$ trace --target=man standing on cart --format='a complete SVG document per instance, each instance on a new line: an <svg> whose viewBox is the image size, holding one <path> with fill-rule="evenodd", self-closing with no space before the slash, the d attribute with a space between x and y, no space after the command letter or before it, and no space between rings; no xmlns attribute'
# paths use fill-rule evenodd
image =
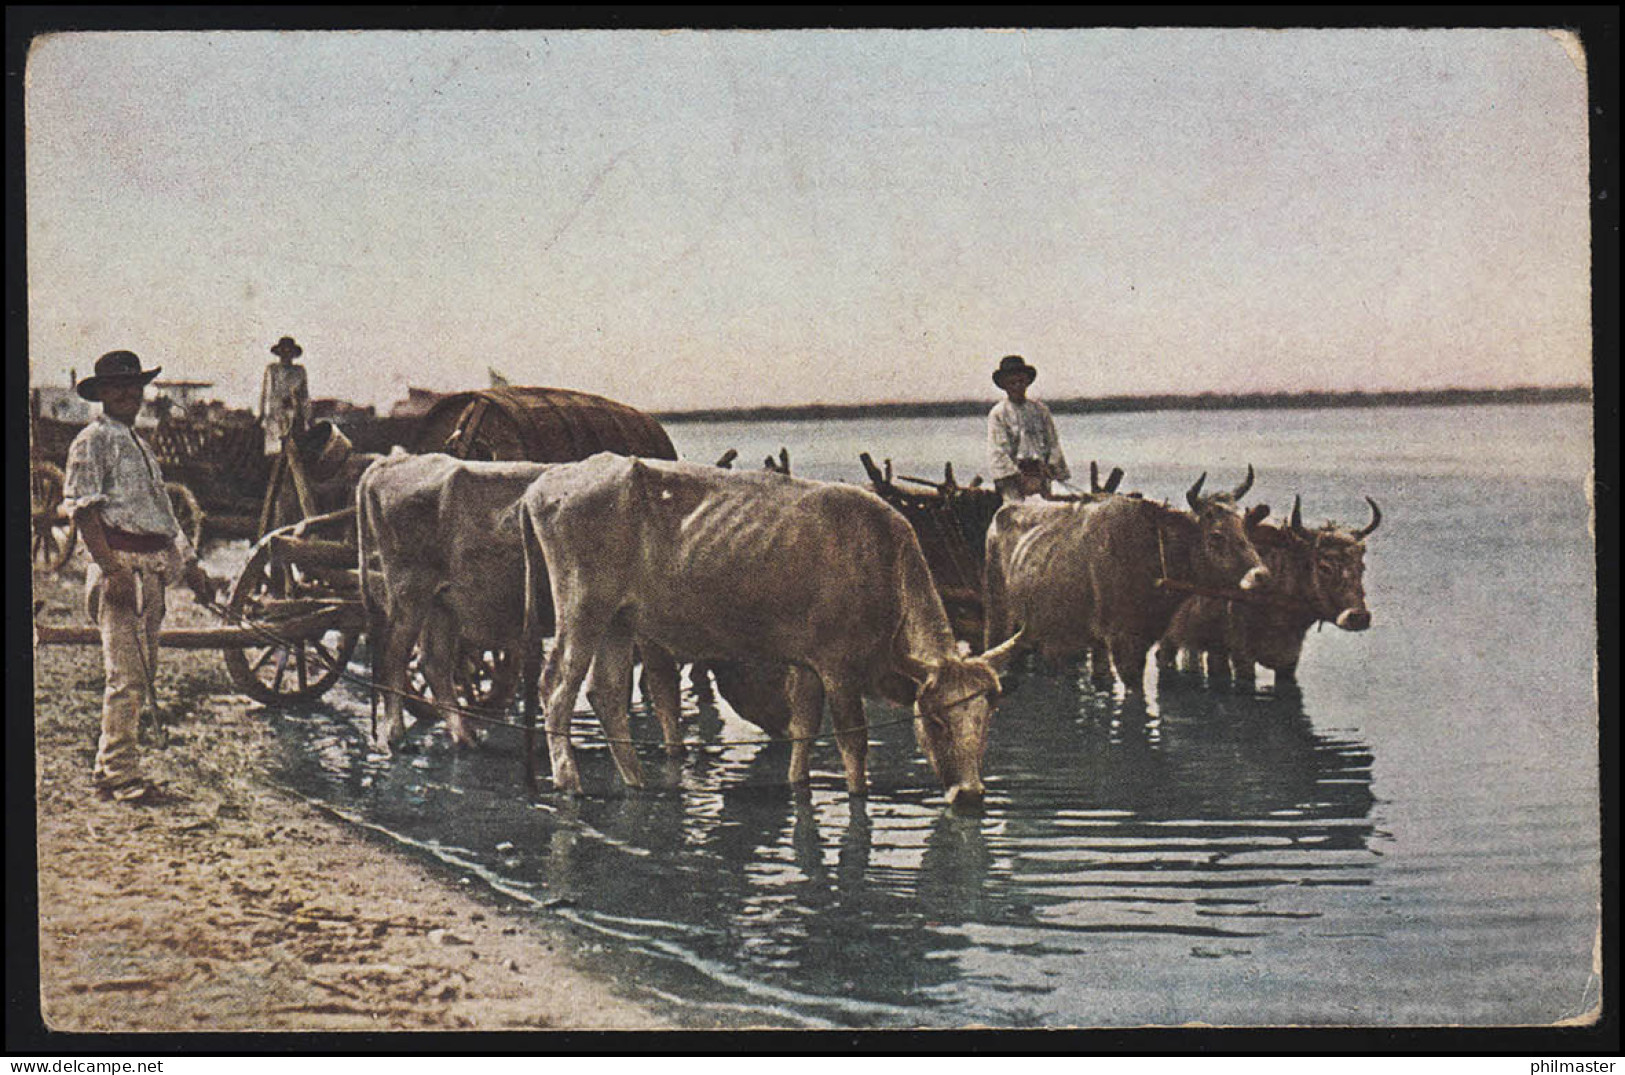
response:
<svg viewBox="0 0 1625 1075"><path fill-rule="evenodd" d="M306 369L294 360L302 355L302 348L290 337L284 336L269 350L280 360L266 367L262 384L260 414L264 435L264 455L275 456L281 453L283 438L303 432L309 415L309 395Z"/></svg>
<svg viewBox="0 0 1625 1075"><path fill-rule="evenodd" d="M1036 369L1018 355L1006 355L993 374L993 382L1008 395L991 409L988 420L988 445L989 465L995 486L1005 502L1049 493L1051 481L1066 482L1070 475L1051 413L1041 401L1027 398L1027 390L1036 378Z"/></svg>
<svg viewBox="0 0 1625 1075"><path fill-rule="evenodd" d="M87 613L100 629L106 677L101 733L91 780L101 794L122 801L156 801L162 795L143 778L137 739L141 704L151 697L167 586L183 579L202 603L214 600L214 583L198 564L196 554L173 513L156 456L134 429L146 386L162 369L143 370L138 355L123 350L106 353L95 362L95 375L76 384L81 398L102 404L102 412L82 430L69 446L63 508L76 522L93 561L87 572Z"/></svg>

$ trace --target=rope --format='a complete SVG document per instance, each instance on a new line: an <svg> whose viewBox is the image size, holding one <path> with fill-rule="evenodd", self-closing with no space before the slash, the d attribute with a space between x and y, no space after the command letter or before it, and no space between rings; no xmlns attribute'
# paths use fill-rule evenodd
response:
<svg viewBox="0 0 1625 1075"><path fill-rule="evenodd" d="M438 703L426 696L411 691L388 687L377 683L369 677L357 675L345 667L331 665L341 678L372 691L398 695L404 700L414 700L443 711L453 712L484 725L526 731L526 727L502 717L490 716L491 711ZM225 621L252 631L270 644L287 648L298 643L280 635L263 623L233 612L216 601L204 606ZM839 733L832 731L807 737L774 737L740 740L716 740L698 745L707 748L775 743L817 742L821 740L834 740ZM586 730L585 736L611 743L627 743L633 745L664 746L664 740L641 737L611 737L600 728ZM865 723L867 729L885 728L911 722L915 718L911 715L889 721ZM597 715L590 709L572 711L572 718Z"/></svg>

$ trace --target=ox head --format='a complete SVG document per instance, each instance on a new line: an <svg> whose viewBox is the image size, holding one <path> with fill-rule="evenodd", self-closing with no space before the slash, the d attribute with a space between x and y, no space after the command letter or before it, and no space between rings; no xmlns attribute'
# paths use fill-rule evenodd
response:
<svg viewBox="0 0 1625 1075"><path fill-rule="evenodd" d="M1262 520L1256 509L1244 517L1235 505L1251 489L1254 478L1253 469L1249 463L1245 480L1232 491L1203 496L1201 492L1206 476L1205 471L1187 492L1186 498L1197 524L1198 538L1195 557L1200 569L1217 585L1237 585L1244 590L1264 588L1270 583L1270 573L1249 537L1248 528Z"/></svg>
<svg viewBox="0 0 1625 1075"><path fill-rule="evenodd" d="M1000 674L1016 651L1021 632L980 656L948 656L933 664L909 659L903 663L902 672L916 683L914 726L917 742L945 790L950 806L979 805L986 793L981 778L981 764L986 751L992 715L1000 694Z"/></svg>
<svg viewBox="0 0 1625 1075"><path fill-rule="evenodd" d="M1381 524L1381 511L1371 498L1365 497L1372 514L1370 523L1361 530L1348 530L1329 524L1316 531L1310 531L1304 527L1301 514L1301 498L1295 498L1287 530L1293 542L1295 557L1302 575L1301 591L1319 617L1331 621L1342 630L1361 631L1371 626L1371 615L1366 606L1363 585L1364 540Z"/></svg>

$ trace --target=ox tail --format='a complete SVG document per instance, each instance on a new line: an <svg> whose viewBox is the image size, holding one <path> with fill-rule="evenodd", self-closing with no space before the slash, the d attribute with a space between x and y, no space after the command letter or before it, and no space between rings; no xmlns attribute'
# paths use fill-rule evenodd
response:
<svg viewBox="0 0 1625 1075"><path fill-rule="evenodd" d="M380 679L380 647L383 641L382 623L370 594L369 571L371 536L374 532L374 522L369 507L371 500L368 473L364 472L356 487L356 537L359 601L367 628L371 670L369 678L369 705L372 739L376 742L378 730L378 711L380 699L377 687Z"/></svg>
<svg viewBox="0 0 1625 1075"><path fill-rule="evenodd" d="M528 661L533 646L537 642L535 589L537 574L533 561L537 554L536 547L538 542L529 512L522 502L519 513L520 517L523 560L523 611L521 629L521 662Z"/></svg>
<svg viewBox="0 0 1625 1075"><path fill-rule="evenodd" d="M995 547L995 541L988 541L989 554L986 558L982 591L984 622L982 648L984 652L1003 642L1013 632L1008 621L1008 606L1009 602L1008 583L1004 576L1003 549Z"/></svg>

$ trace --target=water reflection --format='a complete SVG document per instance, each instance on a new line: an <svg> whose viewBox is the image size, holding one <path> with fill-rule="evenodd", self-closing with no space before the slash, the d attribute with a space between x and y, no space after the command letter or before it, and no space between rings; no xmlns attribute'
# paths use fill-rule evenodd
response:
<svg viewBox="0 0 1625 1075"><path fill-rule="evenodd" d="M833 746L816 758L811 788L785 786L788 747L758 740L713 699L685 692L689 755L667 761L655 747L643 752L651 787L632 793L620 787L603 744L587 739L578 752L591 797L525 799L516 734L468 754L428 748L413 756L379 760L365 755L365 707L346 703L287 717L286 781L598 937L657 991L691 1003L742 1004L822 1026L944 1025L999 1014L1021 1023L1065 1022L1067 1013L1044 1008L1050 985L1075 976L1078 953L1120 943L1185 945L1164 956L1188 959L1194 940L1265 937L1297 920L1339 913L1332 892L1365 885L1371 868L1371 752L1359 741L1316 732L1301 693L1254 694L1164 681L1151 703L1098 691L1075 674L1029 674L998 711L988 758L988 800L983 814L960 816L945 809L897 711L883 705L872 712L871 796L848 797Z"/></svg>

